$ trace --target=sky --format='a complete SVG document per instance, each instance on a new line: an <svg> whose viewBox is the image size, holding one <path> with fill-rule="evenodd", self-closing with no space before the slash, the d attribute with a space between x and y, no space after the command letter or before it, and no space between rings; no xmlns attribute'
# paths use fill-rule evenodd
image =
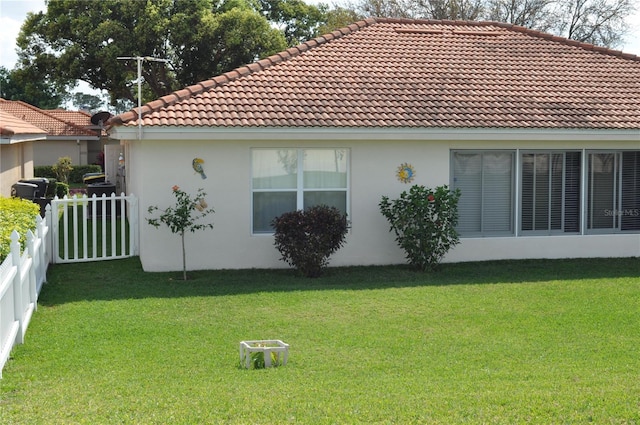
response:
<svg viewBox="0 0 640 425"><path fill-rule="evenodd" d="M25 19L28 12L35 12L47 10L44 0L0 0L0 30L0 65L8 69L12 70L17 60L16 47L15 43L22 24ZM638 3L638 9L634 15L629 17L630 30L630 34L626 37L625 41L619 50L640 56L640 0ZM89 86L83 85L78 90L89 94ZM310 3L315 3L319 0L311 0Z"/></svg>

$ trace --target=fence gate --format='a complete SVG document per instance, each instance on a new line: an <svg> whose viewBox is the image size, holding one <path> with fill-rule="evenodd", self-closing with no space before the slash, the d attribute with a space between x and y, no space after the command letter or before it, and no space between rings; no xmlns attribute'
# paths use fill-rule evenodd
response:
<svg viewBox="0 0 640 425"><path fill-rule="evenodd" d="M47 216L52 233L52 253L51 257L53 263L64 263L98 261L124 258L138 255L138 207L137 198L133 195L115 195L107 196L103 194L99 198L94 194L91 198L75 196L52 200L50 210L47 206Z"/></svg>

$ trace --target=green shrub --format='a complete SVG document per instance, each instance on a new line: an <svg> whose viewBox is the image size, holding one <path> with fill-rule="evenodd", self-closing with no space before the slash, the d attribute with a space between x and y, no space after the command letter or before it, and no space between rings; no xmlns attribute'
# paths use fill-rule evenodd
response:
<svg viewBox="0 0 640 425"><path fill-rule="evenodd" d="M321 275L323 268L327 267L329 256L344 245L348 226L346 215L341 213L337 208L319 204L304 211L299 210L285 213L274 219L271 223L275 231L275 246L282 255L281 259L294 267L306 277L317 277Z"/></svg>
<svg viewBox="0 0 640 425"><path fill-rule="evenodd" d="M11 237L11 233L15 230L19 233L20 239L21 249L24 250L26 242L26 235L28 230L35 231L36 219L40 212L39 206L31 201L18 198L7 198L0 196L0 264L9 255L10 251Z"/></svg>
<svg viewBox="0 0 640 425"><path fill-rule="evenodd" d="M42 177L50 179L56 179L56 175L54 171L53 170L53 166L34 166L34 176L37 177Z"/></svg>
<svg viewBox="0 0 640 425"><path fill-rule="evenodd" d="M459 190L451 192L446 185L438 187L434 190L421 185L413 185L409 192L403 191L398 199L390 201L388 197L384 196L379 204L381 212L390 223L390 230L395 232L396 240L401 248L405 251L408 262L424 271L435 269L449 249L458 244L459 240L455 227L458 219L457 205L460 194Z"/></svg>
<svg viewBox="0 0 640 425"><path fill-rule="evenodd" d="M55 195L59 198L63 198L69 194L69 185L65 183L59 182L56 181L55 188Z"/></svg>
<svg viewBox="0 0 640 425"><path fill-rule="evenodd" d="M70 157L60 157L56 163L52 167L53 172L55 173L56 179L62 182L67 183L69 182L69 176L73 168L72 165L72 161Z"/></svg>
<svg viewBox="0 0 640 425"><path fill-rule="evenodd" d="M90 173L97 173L102 171L99 165L91 164L93 165L84 165L72 166L72 169L69 173L68 179L70 183L74 183L76 184L83 183L83 175ZM57 179L56 173L54 171L52 166L34 166L34 175L37 177L44 177L50 179Z"/></svg>

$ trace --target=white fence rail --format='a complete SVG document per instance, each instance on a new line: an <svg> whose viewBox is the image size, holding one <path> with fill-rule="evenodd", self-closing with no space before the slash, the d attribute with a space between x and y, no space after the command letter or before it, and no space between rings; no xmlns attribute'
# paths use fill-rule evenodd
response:
<svg viewBox="0 0 640 425"><path fill-rule="evenodd" d="M53 253L52 258L54 263L62 263L94 261L124 258L133 256L138 254L137 228L138 224L138 205L136 196L122 194L117 196L113 192L110 197L103 193L101 197L94 195L90 198L85 196L59 199L55 198L51 203L51 217L58 218L50 221L53 235Z"/></svg>
<svg viewBox="0 0 640 425"><path fill-rule="evenodd" d="M2 370L14 346L23 343L26 331L32 316L37 307L37 300L42 286L46 279L46 273L50 259L50 248L51 233L46 221L37 216L36 234L29 230L27 234L26 248L24 252L20 252L19 234L14 230L11 235L11 251L9 255L0 266L0 379L2 376Z"/></svg>

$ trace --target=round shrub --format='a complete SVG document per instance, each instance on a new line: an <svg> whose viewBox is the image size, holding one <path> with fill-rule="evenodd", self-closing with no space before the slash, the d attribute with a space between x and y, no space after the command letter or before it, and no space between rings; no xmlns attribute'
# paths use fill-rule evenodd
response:
<svg viewBox="0 0 640 425"><path fill-rule="evenodd" d="M402 192L398 200L390 200L384 195L379 205L381 212L389 222L391 226L390 231L394 232L399 246L405 251L408 262L424 271L435 269L449 249L458 244L459 240L456 228L458 218L457 205L460 194L458 190L451 192L446 185L431 189L421 185L413 185L408 192Z"/></svg>
<svg viewBox="0 0 640 425"><path fill-rule="evenodd" d="M285 213L274 219L271 223L275 231L275 245L282 256L281 259L296 269L306 277L317 277L321 275L323 270L328 264L330 255L335 252L344 245L348 227L346 214L341 213L337 208L319 204L304 211L300 210Z"/></svg>

